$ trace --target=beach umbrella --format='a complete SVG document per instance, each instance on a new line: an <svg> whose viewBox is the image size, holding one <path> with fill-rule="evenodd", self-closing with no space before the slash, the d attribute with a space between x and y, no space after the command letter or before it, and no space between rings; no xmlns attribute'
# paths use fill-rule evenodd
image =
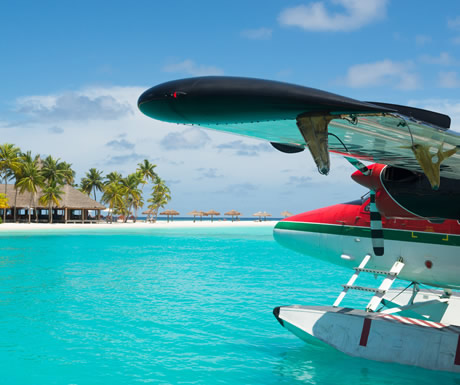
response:
<svg viewBox="0 0 460 385"><path fill-rule="evenodd" d="M263 213L259 211L259 212L253 214L253 216L259 217L259 222L261 222L261 218L263 215Z"/></svg>
<svg viewBox="0 0 460 385"><path fill-rule="evenodd" d="M237 217L241 215L241 213L233 209L223 215L227 215L232 216L232 223L234 220L235 215Z"/></svg>
<svg viewBox="0 0 460 385"><path fill-rule="evenodd" d="M170 214L172 218L172 222L173 221L173 217L176 215L180 215L180 213L178 211L174 210L170 210L171 212Z"/></svg>
<svg viewBox="0 0 460 385"><path fill-rule="evenodd" d="M147 210L141 213L144 215L147 215L147 221L149 221L151 215L154 213L152 209L148 209L150 210Z"/></svg>
<svg viewBox="0 0 460 385"><path fill-rule="evenodd" d="M220 215L220 213L214 210L210 210L206 212L206 215L210 215L211 217L211 222L213 222L213 216L216 215Z"/></svg>
<svg viewBox="0 0 460 385"><path fill-rule="evenodd" d="M200 216L200 221L202 221L202 217L205 216L209 215L205 212L201 210L198 215Z"/></svg>
<svg viewBox="0 0 460 385"><path fill-rule="evenodd" d="M264 220L265 222L267 217L271 217L272 215L264 211L262 214L263 218L264 216Z"/></svg>
<svg viewBox="0 0 460 385"><path fill-rule="evenodd" d="M194 219L193 222L195 223L196 216L198 216L201 214L198 211L194 210L187 214L188 215L193 215Z"/></svg>
<svg viewBox="0 0 460 385"><path fill-rule="evenodd" d="M160 213L159 215L166 215L167 217L167 222L169 223L170 212L169 208L168 210L166 210Z"/></svg>
<svg viewBox="0 0 460 385"><path fill-rule="evenodd" d="M289 217L293 215L293 214L288 211L284 211L280 214L284 217Z"/></svg>
<svg viewBox="0 0 460 385"><path fill-rule="evenodd" d="M162 215L166 215L167 217L167 222L169 223L170 216L176 215L180 214L177 211L169 209L168 209L163 212L159 214Z"/></svg>

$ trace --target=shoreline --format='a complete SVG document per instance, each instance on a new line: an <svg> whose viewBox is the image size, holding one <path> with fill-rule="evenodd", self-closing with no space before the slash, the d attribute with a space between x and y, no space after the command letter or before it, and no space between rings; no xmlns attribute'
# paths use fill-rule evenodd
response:
<svg viewBox="0 0 460 385"><path fill-rule="evenodd" d="M229 221L198 221L194 223L193 221L179 221L175 222L159 221L155 223L148 223L139 221L135 223L131 222L125 223L95 223L91 224L73 223L69 224L59 223L55 224L43 223L4 223L0 224L0 233L20 231L21 232L27 231L48 230L60 230L69 229L73 230L80 229L85 230L112 229L116 230L135 229L162 229L185 228L206 228L257 227L274 227L278 221L274 220L260 221L237 221L233 222Z"/></svg>

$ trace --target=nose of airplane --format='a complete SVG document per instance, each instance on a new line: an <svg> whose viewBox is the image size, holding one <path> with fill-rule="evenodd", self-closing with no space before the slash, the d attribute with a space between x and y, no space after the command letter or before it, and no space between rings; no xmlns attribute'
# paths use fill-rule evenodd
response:
<svg viewBox="0 0 460 385"><path fill-rule="evenodd" d="M375 191L381 187L380 175L382 170L386 166L379 164L374 164L367 167L371 171L369 175L364 174L358 170L354 172L351 176L353 180L363 186Z"/></svg>

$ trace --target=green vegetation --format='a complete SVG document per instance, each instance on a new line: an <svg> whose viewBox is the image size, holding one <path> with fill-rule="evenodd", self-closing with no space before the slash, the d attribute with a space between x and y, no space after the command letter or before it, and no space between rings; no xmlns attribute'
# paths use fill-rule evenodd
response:
<svg viewBox="0 0 460 385"><path fill-rule="evenodd" d="M5 209L10 207L8 201L8 199L6 195L2 193L0 193L0 209Z"/></svg>
<svg viewBox="0 0 460 385"><path fill-rule="evenodd" d="M161 199L157 199L154 209L152 204L147 207L155 213L155 220L160 207L164 207L171 198L170 190L154 171L157 166L146 160L142 162L138 164L138 167L135 172L124 177L117 172L111 172L106 176L101 189L103 193L102 202L108 205L110 210L110 222L112 222L113 215L121 215L126 223L129 216L133 214L133 221L136 222L139 209L144 205L143 197L143 192L139 187L153 181L152 188L152 196L158 196L162 190ZM89 172L86 177L89 179ZM150 203L152 198L147 200Z"/></svg>
<svg viewBox="0 0 460 385"><path fill-rule="evenodd" d="M3 223L6 219L6 208L10 207L7 196L7 182L13 182L15 191L14 206L14 221L17 217L16 206L17 195L27 192L31 194L29 207L36 209L34 205L39 191L38 201L43 205L48 207L50 213L54 207L59 207L64 193L63 186L74 184L75 174L72 165L50 155L42 160L39 155L33 156L30 151L21 152L20 148L12 144L7 143L0 145L0 178L5 185L5 193L0 195L0 209L3 209ZM151 181L152 189L151 197L146 201L150 203L148 207L156 219L159 209L165 206L171 198L170 190L154 171L156 166L146 159L139 164L135 172L124 177L116 171L111 172L104 177L103 172L92 167L75 187L90 196L92 193L95 201L97 192L102 193L101 201L109 206L110 212L109 217L111 223L114 215L121 215L125 223L131 215L136 219L138 210L144 205L142 188ZM29 224L31 221L31 209L29 213ZM52 224L52 214L49 218Z"/></svg>
<svg viewBox="0 0 460 385"><path fill-rule="evenodd" d="M157 176L155 184L152 190L151 197L147 201L150 203L148 207L151 212L149 215L149 219L151 214L154 218L154 221L156 221L158 214L159 209L164 207L168 202L171 199L170 190L166 185L163 180L158 177Z"/></svg>

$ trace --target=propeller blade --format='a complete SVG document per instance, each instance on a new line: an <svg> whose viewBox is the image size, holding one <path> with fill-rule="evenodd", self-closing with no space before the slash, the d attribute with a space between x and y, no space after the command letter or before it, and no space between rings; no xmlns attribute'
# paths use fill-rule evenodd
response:
<svg viewBox="0 0 460 385"><path fill-rule="evenodd" d="M369 168L360 161L357 159L345 156L345 159L349 161L356 169L360 171L365 175L369 175L371 171Z"/></svg>
<svg viewBox="0 0 460 385"><path fill-rule="evenodd" d="M381 215L376 206L375 199L375 191L371 190L370 193L370 220L371 236L374 253L377 256L382 256L384 253L384 241Z"/></svg>
<svg viewBox="0 0 460 385"><path fill-rule="evenodd" d="M374 190L370 190L370 219L371 237L373 249L376 256L380 256L384 255L384 241L382 221L381 215L377 208L375 198L376 200L376 195ZM360 161L354 158L345 157L350 163L364 175L370 175L371 171L369 168Z"/></svg>

